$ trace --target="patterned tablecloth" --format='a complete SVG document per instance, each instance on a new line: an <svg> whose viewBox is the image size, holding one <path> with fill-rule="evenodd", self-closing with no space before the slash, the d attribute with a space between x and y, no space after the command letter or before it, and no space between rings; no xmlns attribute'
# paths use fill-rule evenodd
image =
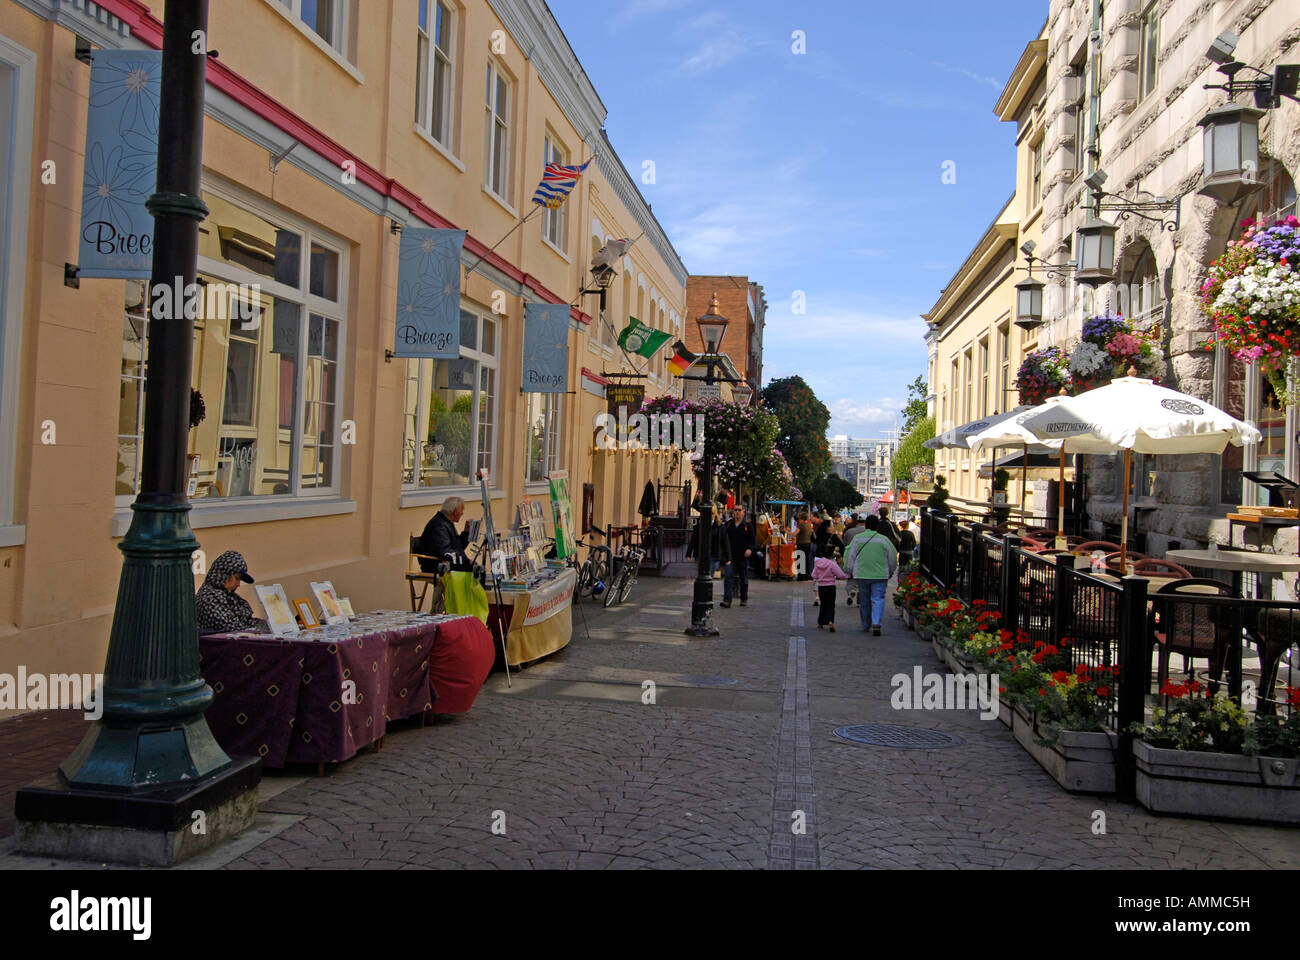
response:
<svg viewBox="0 0 1300 960"><path fill-rule="evenodd" d="M440 713L468 711L490 671L494 655L491 637L482 623L473 617L379 611L354 617L347 625L327 626L286 637L250 634L218 634L200 638L201 669L216 696L206 718L220 745L232 756L260 756L267 767L282 767L287 763L340 762L385 735L387 723L429 710Z"/></svg>

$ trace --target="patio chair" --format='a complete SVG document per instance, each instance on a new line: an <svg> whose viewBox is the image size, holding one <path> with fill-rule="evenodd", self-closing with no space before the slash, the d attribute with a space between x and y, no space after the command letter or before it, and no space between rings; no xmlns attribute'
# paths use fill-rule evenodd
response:
<svg viewBox="0 0 1300 960"><path fill-rule="evenodd" d="M1026 537L1020 542L1020 547L1027 552L1040 553L1046 549L1046 544L1034 538Z"/></svg>
<svg viewBox="0 0 1300 960"><path fill-rule="evenodd" d="M1198 658L1209 661L1210 693L1215 691L1222 676L1232 631L1242 629L1239 611L1230 606L1198 604L1189 595L1235 596L1231 587L1223 582L1202 578L1188 577L1162 585L1153 595L1152 612L1153 637L1158 647L1157 682L1160 690L1168 679L1170 654L1183 654L1184 672L1194 679L1194 667L1188 665Z"/></svg>
<svg viewBox="0 0 1300 960"><path fill-rule="evenodd" d="M1054 529L1043 527L1031 527L1024 532L1026 536L1034 539L1045 540L1054 540L1056 532Z"/></svg>
<svg viewBox="0 0 1300 960"><path fill-rule="evenodd" d="M1120 570L1120 552L1117 550L1107 554L1105 558L1105 564L1108 571L1119 576ZM1149 559L1149 555L1139 552L1131 551L1127 553L1127 565L1131 573L1136 563L1143 560Z"/></svg>
<svg viewBox="0 0 1300 960"><path fill-rule="evenodd" d="M436 613L445 612L444 606L443 575L450 570L450 564L430 556L418 553L420 537L413 534L409 536L408 567L405 576L409 588L412 612L422 611L426 596L432 586L433 593L431 600L430 611ZM419 563L420 559L433 560L439 564L435 572L426 572L420 568ZM420 587L417 595L417 583Z"/></svg>
<svg viewBox="0 0 1300 960"><path fill-rule="evenodd" d="M1276 713L1276 705L1273 701L1274 689L1281 656L1294 644L1300 641L1300 610L1289 608L1267 608L1258 613L1257 622L1247 624L1247 636L1259 651L1260 675L1256 713L1272 715Z"/></svg>
<svg viewBox="0 0 1300 960"><path fill-rule="evenodd" d="M1185 579L1193 578L1192 573L1188 570L1175 562L1157 558L1148 558L1138 559L1133 565L1133 572L1140 576L1148 575L1163 576L1170 575Z"/></svg>
<svg viewBox="0 0 1300 960"><path fill-rule="evenodd" d="M1077 551L1090 554L1092 551L1100 549L1107 553L1109 553L1120 550L1120 545L1112 542L1099 540L1091 540L1080 543L1073 548Z"/></svg>

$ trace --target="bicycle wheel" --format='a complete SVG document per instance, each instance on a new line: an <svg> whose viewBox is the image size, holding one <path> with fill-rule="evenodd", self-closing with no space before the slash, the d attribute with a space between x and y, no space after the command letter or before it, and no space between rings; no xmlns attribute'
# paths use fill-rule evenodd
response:
<svg viewBox="0 0 1300 960"><path fill-rule="evenodd" d="M620 586L620 594L619 601L620 603L626 600L630 594L632 586L636 583L637 574L639 570L640 558L634 558L626 562L624 573Z"/></svg>
<svg viewBox="0 0 1300 960"><path fill-rule="evenodd" d="M594 586L591 576L591 567L589 559L577 567L578 575L574 592L575 602L584 599L591 597Z"/></svg>
<svg viewBox="0 0 1300 960"><path fill-rule="evenodd" d="M602 602L605 608L611 607L619 601L622 581L626 574L626 564L615 558L614 567L615 571L606 582L606 587Z"/></svg>
<svg viewBox="0 0 1300 960"><path fill-rule="evenodd" d="M601 596L604 590L608 587L610 570L610 558L608 548L601 547L591 549L587 563L589 567L588 580L592 596Z"/></svg>

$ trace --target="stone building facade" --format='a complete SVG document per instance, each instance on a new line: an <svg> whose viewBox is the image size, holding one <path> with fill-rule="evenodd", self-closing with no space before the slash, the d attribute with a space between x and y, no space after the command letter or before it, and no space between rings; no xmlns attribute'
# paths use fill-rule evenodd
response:
<svg viewBox="0 0 1300 960"><path fill-rule="evenodd" d="M1155 221L1104 210L1102 217L1118 224L1115 253L1117 282L1092 290L1067 279L1049 279L1038 346L1070 345L1089 316L1118 312L1142 328L1156 330L1166 358L1165 384L1207 400L1259 426L1266 436L1262 444L1213 456L1133 457L1134 531L1152 553L1227 539L1226 512L1238 503L1267 503L1267 493L1241 477L1242 470L1274 470L1295 479L1298 466L1296 410L1279 404L1260 373L1205 345L1212 325L1201 309L1199 292L1210 264L1222 254L1246 217L1271 218L1297 212L1294 177L1300 169L1300 103L1287 99L1260 118L1260 189L1233 206L1199 192L1203 177L1202 116L1229 101L1225 92L1203 88L1225 80L1205 53L1225 30L1237 34L1236 59L1271 74L1276 64L1300 62L1300 5L1281 0L1052 0L1046 33L1048 40L1046 123L1042 152L1044 203L1040 257L1057 264L1074 259L1077 228L1091 216L1091 195L1085 179L1097 169L1106 173L1105 190L1127 200L1176 199L1177 205ZM1117 533L1121 513L1122 458L1085 458L1088 512L1093 531ZM1294 531L1272 544L1279 549L1296 549ZM1235 102L1251 103L1244 93Z"/></svg>

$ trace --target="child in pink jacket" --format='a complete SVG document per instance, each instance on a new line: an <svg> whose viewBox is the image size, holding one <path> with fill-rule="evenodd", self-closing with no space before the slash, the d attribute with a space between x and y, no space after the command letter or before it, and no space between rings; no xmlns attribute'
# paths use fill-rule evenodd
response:
<svg viewBox="0 0 1300 960"><path fill-rule="evenodd" d="M819 556L815 559L812 576L817 587L819 603L818 629L828 625L830 632L836 632L834 621L835 614L836 580L850 580L849 575L836 560L825 556Z"/></svg>

